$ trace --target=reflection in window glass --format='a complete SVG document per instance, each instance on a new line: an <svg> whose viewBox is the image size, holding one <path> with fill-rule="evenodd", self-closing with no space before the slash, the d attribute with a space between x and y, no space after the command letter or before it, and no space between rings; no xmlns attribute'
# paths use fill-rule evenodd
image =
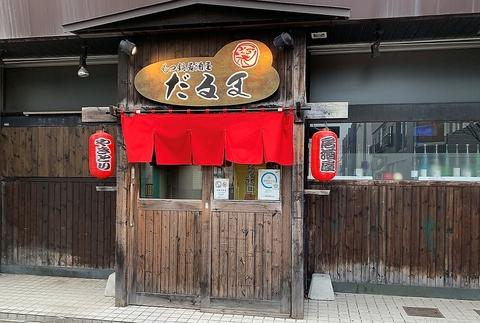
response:
<svg viewBox="0 0 480 323"><path fill-rule="evenodd" d="M337 179L419 180L457 180L472 181L480 180L480 123L474 122L451 122L423 121L421 122L390 122L368 123L343 123L329 124L329 128L339 136L338 157L339 165ZM323 125L312 125L313 129Z"/></svg>
<svg viewBox="0 0 480 323"><path fill-rule="evenodd" d="M160 166L149 164L142 164L141 169L141 183L140 198L147 198L172 199L201 199L202 187L202 174L200 166Z"/></svg>
<svg viewBox="0 0 480 323"><path fill-rule="evenodd" d="M228 165L214 168L214 199L233 200L279 200L280 182L280 167L276 164L270 163L259 165L251 165L233 164L229 163Z"/></svg>

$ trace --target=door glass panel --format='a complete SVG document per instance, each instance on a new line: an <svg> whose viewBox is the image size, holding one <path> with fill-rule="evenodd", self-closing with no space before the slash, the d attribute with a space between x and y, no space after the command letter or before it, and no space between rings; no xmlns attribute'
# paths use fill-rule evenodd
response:
<svg viewBox="0 0 480 323"><path fill-rule="evenodd" d="M202 191L202 171L200 166L161 166L149 164L142 164L141 169L141 183L140 198L147 198L172 199L201 199Z"/></svg>
<svg viewBox="0 0 480 323"><path fill-rule="evenodd" d="M255 165L233 164L229 163L228 165L214 168L214 198L218 200L274 200L278 201L280 196L280 167L278 164L270 163L259 165Z"/></svg>

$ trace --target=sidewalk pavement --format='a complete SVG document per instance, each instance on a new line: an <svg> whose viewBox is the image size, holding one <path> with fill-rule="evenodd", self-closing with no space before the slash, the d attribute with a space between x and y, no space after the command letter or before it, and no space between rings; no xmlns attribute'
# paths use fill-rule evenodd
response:
<svg viewBox="0 0 480 323"><path fill-rule="evenodd" d="M105 280L22 275L0 274L0 322L193 322L271 323L288 322L363 322L480 322L480 301L469 301L390 296L336 293L336 301L305 301L305 320L298 320L257 316L204 313L198 310L142 306L114 307L114 298L104 297ZM445 318L431 318L407 315L403 306L437 308Z"/></svg>

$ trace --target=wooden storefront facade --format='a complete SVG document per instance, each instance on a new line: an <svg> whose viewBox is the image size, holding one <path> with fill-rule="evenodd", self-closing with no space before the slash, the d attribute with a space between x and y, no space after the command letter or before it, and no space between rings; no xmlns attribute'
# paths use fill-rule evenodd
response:
<svg viewBox="0 0 480 323"><path fill-rule="evenodd" d="M382 78L370 88L362 89L380 72L401 79L408 67L430 60L428 55L411 57L406 52L438 54L437 47L446 47L445 62L458 54L468 58L479 41L455 41L450 38L471 37L479 17L460 11L455 16L410 18L361 13L348 21L351 9L330 5L288 3L284 1L245 1L249 6L239 8L240 2L216 0L208 4L193 1L186 11L182 1L167 1L115 13L97 15L62 25L72 37L32 42L32 47L42 53L33 64L23 61L30 54L19 42L10 42L12 57L0 65L0 81L14 82L14 86L1 85L0 171L1 193L1 271L91 277L103 277L115 271L116 306L141 305L189 307L209 311L267 313L276 316L303 318L304 298L313 273L329 273L335 287L369 285L457 288L476 292L480 287L479 184L462 172L459 180L418 180L417 166L418 152L437 154L439 146L447 156L449 143L473 148L460 129L480 119L479 100L455 87L453 102L448 101L446 87L432 98L414 94L450 84L449 79L429 88L420 82L401 93ZM222 154L223 165L195 163L192 152L187 166L198 166L196 173L183 172L199 195L171 193L180 187L179 170L157 162L157 133L151 132L148 160L128 162L129 144L120 119L164 115L190 116L237 113L284 113L292 116L293 162L271 166L280 175L279 198L263 200L251 197L216 199L214 184L222 167L235 167L232 161ZM188 58L212 58L226 45L241 41L263 43L273 55L272 66L278 74L279 87L272 94L247 103L209 106L172 105L146 98L136 86L136 75L151 64ZM98 66L113 54L114 66L104 70L88 66L93 75L114 74L116 81L90 78L104 87L82 85L87 97L103 100L102 93L112 89L119 98L93 105L82 122L77 114L74 122L59 111L31 113L7 100L21 83L14 76L24 68L34 75L33 68L56 65L44 57L68 54L77 58L79 48L91 51ZM341 137L343 159L338 163L342 173L331 183L316 183L308 177L309 141L312 132L327 125ZM91 178L88 169L88 137L102 127L116 138L116 176L104 181ZM414 143L400 140L401 151L395 151L394 128L404 135L413 130ZM118 45L124 38L135 43L136 55L127 55ZM449 71L459 81L472 80L471 74L454 73L456 66ZM393 54L373 52L381 39ZM437 75L435 67L424 63L424 74ZM265 158L256 164L266 169L269 161ZM402 157L406 167L394 169ZM116 188L116 192L100 189L101 185ZM294 43L288 43L283 33L288 33ZM248 152L252 149L247 141L242 148ZM399 65L399 71L390 72L389 67ZM57 87L53 71L50 84ZM352 92L359 97L352 99L346 94ZM158 186L169 192L160 195ZM459 48L465 52L448 52Z"/></svg>
<svg viewBox="0 0 480 323"><path fill-rule="evenodd" d="M296 272L303 271L303 260L300 253L293 252L292 248L301 247L302 229L301 218L294 220L291 212L301 212L301 206L297 204L299 209L292 208L294 183L302 183L303 165L281 167L281 197L279 201L241 201L215 200L213 196L213 166L202 166L202 194L199 200L171 199L146 199L140 197L140 166L133 164L126 164L125 151L121 149L119 159L117 209L117 304L142 304L175 306L217 310L261 312L277 315L303 315L303 278ZM119 84L128 84L121 93L125 93L127 106L138 106L155 108L156 104L140 96L133 86L133 82L122 82L122 76L132 80L141 68L158 61L187 57L211 57L226 44L237 39L250 39L253 35L248 32L237 32L233 35L223 34L215 35L200 32L191 34L178 34L160 37L137 37L135 41L139 53L126 61L126 70L119 67ZM279 30L266 31L255 35L255 39L268 44L274 54L274 66L280 74L280 88L269 100L267 104L288 108L304 90L305 43L303 34L295 35L297 44L294 49L278 50L271 44ZM303 122L296 126L299 143L303 142ZM299 160L304 154L298 149L296 155ZM294 288L301 298L293 296ZM298 230L297 235L291 229ZM296 285L291 284L296 278Z"/></svg>

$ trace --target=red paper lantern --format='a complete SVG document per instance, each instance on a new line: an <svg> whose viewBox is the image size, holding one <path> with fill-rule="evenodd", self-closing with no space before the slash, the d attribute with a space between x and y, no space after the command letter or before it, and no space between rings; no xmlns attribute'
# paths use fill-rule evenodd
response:
<svg viewBox="0 0 480 323"><path fill-rule="evenodd" d="M99 179L105 179L110 177L114 175L115 169L115 151L114 138L109 134L101 130L100 130L90 136L89 141L89 168L91 176L95 177Z"/></svg>
<svg viewBox="0 0 480 323"><path fill-rule="evenodd" d="M336 134L329 130L321 130L313 134L311 146L311 172L313 177L319 181L329 181L336 177L338 165L338 138Z"/></svg>

